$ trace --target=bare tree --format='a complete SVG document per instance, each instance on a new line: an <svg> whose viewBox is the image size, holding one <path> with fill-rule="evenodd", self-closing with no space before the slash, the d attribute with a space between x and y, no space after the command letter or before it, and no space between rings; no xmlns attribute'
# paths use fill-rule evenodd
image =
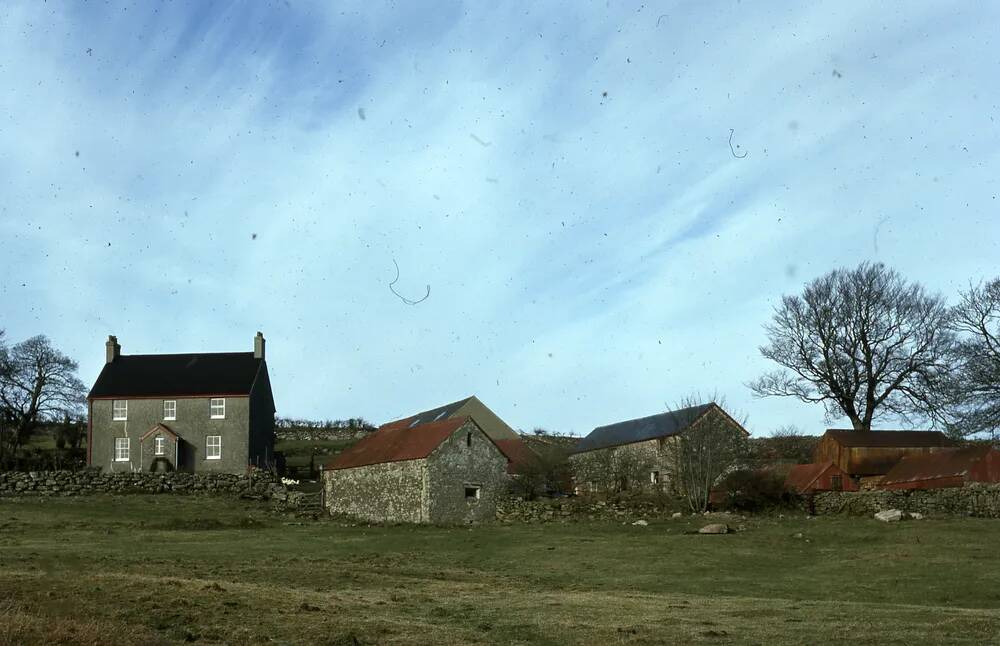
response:
<svg viewBox="0 0 1000 646"><path fill-rule="evenodd" d="M0 352L0 415L3 419L2 436L0 440L0 462L11 463L15 458L19 448L41 422L62 419L65 415L81 414L85 395L85 387L76 375L77 363L54 348L46 337L40 335L28 339Z"/></svg>
<svg viewBox="0 0 1000 646"><path fill-rule="evenodd" d="M735 421L718 406L713 406L678 434L676 442L672 448L675 484L694 512L707 510L712 489L720 478L743 462L749 454L749 441L742 422ZM685 409L702 404L697 397L688 397L679 408Z"/></svg>
<svg viewBox="0 0 1000 646"><path fill-rule="evenodd" d="M766 329L769 343L759 349L762 354L785 369L766 374L749 385L757 396L786 396L824 405L829 420L846 415L856 430L870 430L873 421L890 414L904 420L929 419L941 402L940 393L954 355L955 337L949 326L951 314L942 297L928 294L920 284L906 282L898 273L880 264L864 263L854 270L836 270L809 283L801 296L785 296Z"/></svg>
<svg viewBox="0 0 1000 646"><path fill-rule="evenodd" d="M965 435L987 432L992 433L994 440L1000 428L1000 277L985 284L973 285L967 291L962 293L962 300L954 309L953 327L961 336L957 349L959 368L953 372L948 391L950 403L947 412L948 425L956 434Z"/></svg>

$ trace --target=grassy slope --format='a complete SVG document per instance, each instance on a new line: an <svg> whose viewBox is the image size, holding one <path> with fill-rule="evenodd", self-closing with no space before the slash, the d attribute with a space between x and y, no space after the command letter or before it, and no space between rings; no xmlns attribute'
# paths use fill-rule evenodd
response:
<svg viewBox="0 0 1000 646"><path fill-rule="evenodd" d="M197 638L202 642L257 643L271 639L278 643L735 643L988 643L1000 638L1000 561L995 548L1000 523L973 519L933 520L886 525L863 519L754 519L745 533L726 536L691 536L682 531L701 525L701 519L655 522L646 528L605 524L452 528L416 527L343 527L329 521L291 526L261 508L221 500L158 496L0 501L0 643L106 643L108 634L120 642L157 643Z"/></svg>

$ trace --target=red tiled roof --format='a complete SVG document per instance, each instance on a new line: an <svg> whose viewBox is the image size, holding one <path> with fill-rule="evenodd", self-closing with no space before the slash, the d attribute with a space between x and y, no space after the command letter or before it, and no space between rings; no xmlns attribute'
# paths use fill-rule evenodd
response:
<svg viewBox="0 0 1000 646"><path fill-rule="evenodd" d="M364 438L335 457L324 467L329 470L344 469L370 465L426 458L448 437L458 429L467 423L475 423L468 417L453 419L447 419L413 427L390 425L385 426Z"/></svg>
<svg viewBox="0 0 1000 646"><path fill-rule="evenodd" d="M937 431L859 431L835 429L827 429L826 434L843 446L850 447L907 448L930 447L946 447L955 446L955 442L950 439L942 433Z"/></svg>
<svg viewBox="0 0 1000 646"><path fill-rule="evenodd" d="M882 485L963 476L978 462L986 457L993 449L987 446L976 446L952 450L942 451L924 455L904 457L887 473L881 482Z"/></svg>
<svg viewBox="0 0 1000 646"><path fill-rule="evenodd" d="M493 441L508 460L508 465L507 469L508 473L522 473L532 466L539 460L539 457L521 438L515 439L501 439Z"/></svg>

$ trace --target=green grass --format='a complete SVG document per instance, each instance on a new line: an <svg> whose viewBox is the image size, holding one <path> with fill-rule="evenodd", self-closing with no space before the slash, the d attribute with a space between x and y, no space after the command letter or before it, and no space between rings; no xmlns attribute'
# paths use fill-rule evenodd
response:
<svg viewBox="0 0 1000 646"><path fill-rule="evenodd" d="M863 643L997 643L1000 636L1000 522L975 519L931 519L888 525L860 518L750 518L745 532L724 536L689 535L704 519L652 521L648 528L601 523L533 526L484 526L472 528L343 526L332 522L297 523L258 506L221 499L168 496L83 497L78 499L0 499L0 644L63 643L160 643L446 644Z"/></svg>

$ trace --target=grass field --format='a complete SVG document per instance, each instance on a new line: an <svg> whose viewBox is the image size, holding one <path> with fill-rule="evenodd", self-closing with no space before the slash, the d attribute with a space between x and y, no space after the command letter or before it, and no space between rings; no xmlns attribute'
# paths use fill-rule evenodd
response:
<svg viewBox="0 0 1000 646"><path fill-rule="evenodd" d="M257 506L220 499L168 496L127 496L68 499L0 499L0 644L202 643L451 644L616 644L705 643L809 644L830 643L997 643L1000 632L1000 522L974 519L926 520L887 525L868 519L751 517L745 532L718 537L684 534L705 522L701 518L653 522L647 528L600 523L538 526L487 526L471 528L344 526L328 521L298 523Z"/></svg>

